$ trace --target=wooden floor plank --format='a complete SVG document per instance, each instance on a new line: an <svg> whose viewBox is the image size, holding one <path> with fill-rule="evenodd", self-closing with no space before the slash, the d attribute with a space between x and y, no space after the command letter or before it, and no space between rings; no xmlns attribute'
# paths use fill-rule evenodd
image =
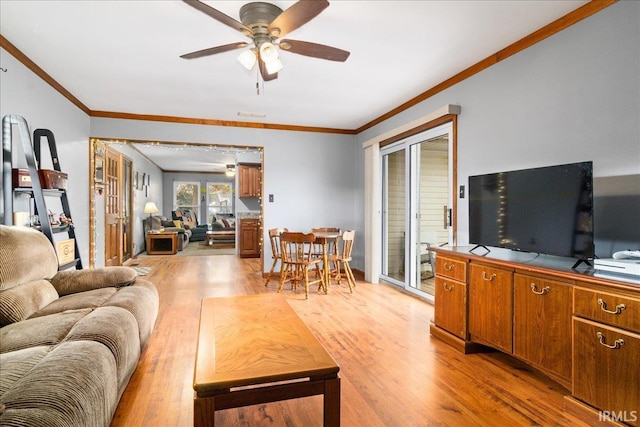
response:
<svg viewBox="0 0 640 427"><path fill-rule="evenodd" d="M341 367L341 418L342 426L514 426L587 426L579 420L563 411L563 397L569 391L515 359L497 352L491 353L463 355L429 335L429 323L433 315L433 306L391 286L359 282L352 295L346 287L333 284L327 296L311 289L309 300L305 300L301 287L295 292L286 287L284 294L289 304ZM115 413L112 426L191 426L193 422L193 375L200 305L202 298L277 292L277 278L264 287L259 259L240 259L230 254L204 257L159 256L136 259L138 265L153 267L145 278L157 285L160 297L160 310L155 329ZM216 424L223 426L322 426L322 397L317 396L215 412Z"/></svg>

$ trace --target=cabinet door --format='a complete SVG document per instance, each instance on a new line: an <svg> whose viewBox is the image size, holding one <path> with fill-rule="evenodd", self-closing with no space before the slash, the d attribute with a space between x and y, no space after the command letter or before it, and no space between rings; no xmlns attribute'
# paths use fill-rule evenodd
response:
<svg viewBox="0 0 640 427"><path fill-rule="evenodd" d="M573 322L574 344L573 394L577 398L633 426L640 426L640 335L598 323L574 317Z"/></svg>
<svg viewBox="0 0 640 427"><path fill-rule="evenodd" d="M560 282L519 274L515 274L514 281L514 354L555 376L559 377L559 381L570 388L571 380L571 344L572 290L571 285Z"/></svg>
<svg viewBox="0 0 640 427"><path fill-rule="evenodd" d="M256 198L260 197L261 191L261 169L259 165L253 165L239 164L238 169L239 197L244 198Z"/></svg>
<svg viewBox="0 0 640 427"><path fill-rule="evenodd" d="M242 257L255 257L260 255L259 240L259 228L258 221L254 219L246 219L240 221L240 240L239 255Z"/></svg>
<svg viewBox="0 0 640 427"><path fill-rule="evenodd" d="M513 313L513 273L507 270L471 263L469 273L469 332L471 341L491 346L506 352L512 353Z"/></svg>
<svg viewBox="0 0 640 427"><path fill-rule="evenodd" d="M436 276L435 283L435 300L434 319L436 325L461 338L466 340L467 336L466 323L466 284L461 282L454 281L444 277Z"/></svg>

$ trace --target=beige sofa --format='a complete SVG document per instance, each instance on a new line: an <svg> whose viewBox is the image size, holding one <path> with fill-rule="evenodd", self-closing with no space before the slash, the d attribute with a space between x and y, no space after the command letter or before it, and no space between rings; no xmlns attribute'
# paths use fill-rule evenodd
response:
<svg viewBox="0 0 640 427"><path fill-rule="evenodd" d="M31 228L0 226L0 426L108 426L130 378L136 368L141 352L152 332L158 313L159 295L154 285L137 277L135 270L127 267L115 267L57 272L57 257L51 244L43 234Z"/></svg>

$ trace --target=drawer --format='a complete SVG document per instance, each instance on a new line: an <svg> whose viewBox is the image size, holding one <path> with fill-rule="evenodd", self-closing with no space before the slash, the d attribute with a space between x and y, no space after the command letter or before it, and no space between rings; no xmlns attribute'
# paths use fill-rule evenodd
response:
<svg viewBox="0 0 640 427"><path fill-rule="evenodd" d="M467 262L459 259L446 257L438 254L436 257L436 273L437 275L445 277L462 282L466 282L467 274Z"/></svg>
<svg viewBox="0 0 640 427"><path fill-rule="evenodd" d="M624 296L613 292L596 291L579 287L574 287L574 315L612 325L625 329L640 333L640 298L636 299L628 296Z"/></svg>
<svg viewBox="0 0 640 427"><path fill-rule="evenodd" d="M574 337L573 396L600 410L616 414L624 421L633 426L640 426L638 416L640 409L640 335L598 323L574 317L573 324L573 333Z"/></svg>

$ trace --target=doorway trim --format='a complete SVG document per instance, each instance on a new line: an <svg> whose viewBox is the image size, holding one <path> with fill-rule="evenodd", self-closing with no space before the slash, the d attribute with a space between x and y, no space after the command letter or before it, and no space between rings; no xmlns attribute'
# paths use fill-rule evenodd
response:
<svg viewBox="0 0 640 427"><path fill-rule="evenodd" d="M457 117L461 112L461 107L453 104L448 104L417 119L376 136L364 142L362 146L365 151L364 157L365 161L364 169L365 177L365 222L364 226L365 254L365 280L372 283L378 283L381 271L382 237L382 207L380 169L380 147L421 132L452 120L453 155L454 159L452 183L453 192L456 193L457 183ZM453 194L453 215L452 219L454 239L456 235L456 227L457 197Z"/></svg>

